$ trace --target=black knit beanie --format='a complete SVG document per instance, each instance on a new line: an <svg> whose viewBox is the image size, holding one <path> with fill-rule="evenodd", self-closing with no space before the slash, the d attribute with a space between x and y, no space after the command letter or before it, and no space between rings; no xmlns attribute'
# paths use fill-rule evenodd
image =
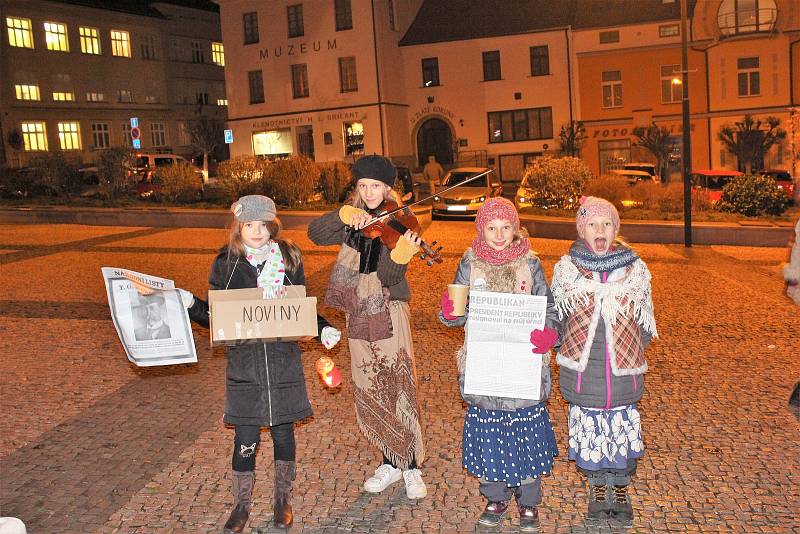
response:
<svg viewBox="0 0 800 534"><path fill-rule="evenodd" d="M352 169L352 173L355 181L364 178L372 179L380 181L391 187L394 186L397 176L397 171L395 167L388 158L378 155L370 155L362 157L356 161Z"/></svg>

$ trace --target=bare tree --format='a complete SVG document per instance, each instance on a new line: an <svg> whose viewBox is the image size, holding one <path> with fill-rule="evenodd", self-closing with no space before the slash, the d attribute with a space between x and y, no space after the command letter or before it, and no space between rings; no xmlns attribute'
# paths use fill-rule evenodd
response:
<svg viewBox="0 0 800 534"><path fill-rule="evenodd" d="M668 158L673 146L670 136L669 130L665 127L659 127L654 121L648 126L638 126L633 129L633 134L638 138L634 145L642 147L649 151L656 159L658 171L659 175L664 183L666 165Z"/></svg>
<svg viewBox="0 0 800 534"><path fill-rule="evenodd" d="M190 122L188 128L191 144L198 150L203 152L203 170L204 180L208 181L208 162L209 154L213 152L224 140L224 123L219 119L203 116Z"/></svg>
<svg viewBox="0 0 800 534"><path fill-rule="evenodd" d="M774 116L767 117L764 121L755 118L751 115L745 115L743 121L735 122L733 126L727 124L720 127L718 138L730 153L736 155L740 169L744 167L745 174L751 174L754 170L760 170L763 166L764 157L773 145L786 138L787 132L779 127L781 121Z"/></svg>
<svg viewBox="0 0 800 534"><path fill-rule="evenodd" d="M574 157L578 157L587 137L585 128L582 121L571 121L560 128L559 138L562 152L566 155Z"/></svg>

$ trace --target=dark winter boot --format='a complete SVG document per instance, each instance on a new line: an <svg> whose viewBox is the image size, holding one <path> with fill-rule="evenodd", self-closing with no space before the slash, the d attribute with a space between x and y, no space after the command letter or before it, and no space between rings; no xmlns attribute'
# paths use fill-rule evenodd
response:
<svg viewBox="0 0 800 534"><path fill-rule="evenodd" d="M587 518L591 519L602 520L608 518L612 505L608 497L608 486L604 485L590 485L590 489Z"/></svg>
<svg viewBox="0 0 800 534"><path fill-rule="evenodd" d="M232 485L232 491L234 499L234 505L229 517L224 526L223 534L239 534L243 532L249 517L251 506L251 497L254 480L254 471L239 472L234 470L231 477Z"/></svg>
<svg viewBox="0 0 800 534"><path fill-rule="evenodd" d="M632 521L633 517L633 511L631 502L627 492L628 487L613 485L613 496L611 514L613 518L621 522L627 523Z"/></svg>
<svg viewBox="0 0 800 534"><path fill-rule="evenodd" d="M286 529L290 528L293 522L293 513L291 503L291 493L296 474L296 464L292 461L277 460L275 463L275 482L274 505L274 513L273 522L276 528Z"/></svg>

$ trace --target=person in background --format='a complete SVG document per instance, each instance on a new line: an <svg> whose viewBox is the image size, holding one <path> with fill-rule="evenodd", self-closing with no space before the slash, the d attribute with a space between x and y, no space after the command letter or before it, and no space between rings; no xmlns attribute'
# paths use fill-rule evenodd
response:
<svg viewBox="0 0 800 534"><path fill-rule="evenodd" d="M441 185L441 181L445 173L443 168L436 160L435 155L429 155L428 160L423 169L423 173L425 180L429 183L430 194L435 194L437 186Z"/></svg>

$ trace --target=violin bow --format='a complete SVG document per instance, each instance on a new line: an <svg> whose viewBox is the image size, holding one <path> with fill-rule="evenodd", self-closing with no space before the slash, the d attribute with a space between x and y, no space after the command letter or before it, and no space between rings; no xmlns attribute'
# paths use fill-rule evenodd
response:
<svg viewBox="0 0 800 534"><path fill-rule="evenodd" d="M401 206L378 216L365 225L362 229L367 227L399 211L401 211L426 201L438 195L442 194L488 174L494 172L494 169L489 169L445 189L441 191L435 192L424 198L409 204Z"/></svg>

